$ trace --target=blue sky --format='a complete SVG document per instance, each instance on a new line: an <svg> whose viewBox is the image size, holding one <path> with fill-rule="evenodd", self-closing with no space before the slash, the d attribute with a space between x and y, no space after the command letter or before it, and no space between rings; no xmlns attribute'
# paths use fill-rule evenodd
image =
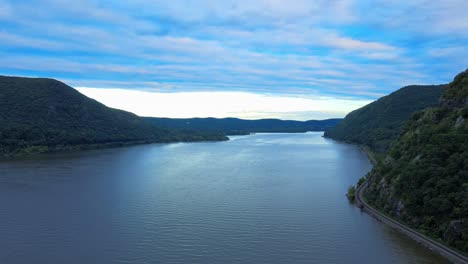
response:
<svg viewBox="0 0 468 264"><path fill-rule="evenodd" d="M172 99L164 98L174 104L178 104L178 94L192 93L194 100L206 92L212 92L212 98L200 99L197 105L187 107L198 107L223 98L226 93L241 94L273 99L284 98L310 99L312 104L329 102L329 109L317 107L292 109L288 112L256 109L257 113L246 115L251 109L244 105L235 110L219 111L220 105L212 108L212 116L234 115L247 118L268 117L303 119L339 116L405 85L446 83L468 66L468 5L465 0L426 1L352 0L257 0L220 1L216 0L128 1L74 1L54 0L10 1L0 0L0 74L57 78L87 94L113 107L126 108L114 98L122 89L157 94L173 94ZM134 110L139 114L168 115L175 117L187 117L191 112L172 114L166 112ZM276 106L281 109L294 102L285 100ZM349 107L334 112L341 104ZM192 114L201 116L208 115L210 110L205 109L205 114ZM108 88L98 91L86 88Z"/></svg>

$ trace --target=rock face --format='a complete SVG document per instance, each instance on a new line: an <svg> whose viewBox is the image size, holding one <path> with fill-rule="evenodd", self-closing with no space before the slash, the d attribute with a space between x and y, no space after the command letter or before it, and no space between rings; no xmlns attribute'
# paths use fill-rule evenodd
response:
<svg viewBox="0 0 468 264"><path fill-rule="evenodd" d="M449 225L445 231L443 235L444 240L448 241L450 243L455 241L459 241L463 239L463 230L465 227L465 223L461 220L452 220Z"/></svg>
<svg viewBox="0 0 468 264"><path fill-rule="evenodd" d="M403 211L405 207L402 201L400 200L399 200L396 206L396 209L395 214L400 217L401 216Z"/></svg>
<svg viewBox="0 0 468 264"><path fill-rule="evenodd" d="M457 76L444 92L439 107L431 108L415 113L405 127L404 131L383 159L374 167L369 176L369 184L366 190L365 195L369 203L415 228L431 236L442 240L464 252L468 252L468 121L468 109L466 102L468 91L468 70Z"/></svg>
<svg viewBox="0 0 468 264"><path fill-rule="evenodd" d="M455 126L455 128L458 128L464 124L465 118L464 120L463 116L459 116L456 121Z"/></svg>

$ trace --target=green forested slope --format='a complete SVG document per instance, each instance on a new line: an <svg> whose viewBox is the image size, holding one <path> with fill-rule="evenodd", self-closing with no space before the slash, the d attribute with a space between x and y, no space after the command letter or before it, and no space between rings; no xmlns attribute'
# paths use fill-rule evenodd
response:
<svg viewBox="0 0 468 264"><path fill-rule="evenodd" d="M378 208L410 225L463 251L468 253L468 70L457 76L444 93L439 106L415 113L405 127L403 133L390 150L385 158L377 164L368 176L369 182L365 195L369 202Z"/></svg>
<svg viewBox="0 0 468 264"><path fill-rule="evenodd" d="M386 151L394 140L397 139L401 132L404 124L410 117L413 112L437 105L443 90L444 85L422 86L413 86L404 87L393 93L352 112L347 115L344 120L325 132L325 137L331 138L367 146L374 151L382 153Z"/></svg>
<svg viewBox="0 0 468 264"><path fill-rule="evenodd" d="M208 140L221 140L226 139L222 134L180 131L160 128L131 113L120 110L108 108L102 104L83 95L74 89L57 80L40 78L29 78L0 76L0 155L15 153L51 151L74 146L80 146L96 144L124 144L132 142L158 142Z"/></svg>
<svg viewBox="0 0 468 264"><path fill-rule="evenodd" d="M304 121L285 120L273 119L247 120L235 118L223 118L219 119L215 118L191 118L183 119L161 118L153 118L149 117L146 119L159 126L168 128L187 129L199 131L225 133L223 134L231 135L255 133L266 132L296 132L319 131L323 131L328 128L335 126L341 119L314 120Z"/></svg>

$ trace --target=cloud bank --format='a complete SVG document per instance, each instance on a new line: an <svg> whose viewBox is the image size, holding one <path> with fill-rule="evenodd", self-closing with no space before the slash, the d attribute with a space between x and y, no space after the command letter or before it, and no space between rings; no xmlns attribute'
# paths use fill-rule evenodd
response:
<svg viewBox="0 0 468 264"><path fill-rule="evenodd" d="M88 0L77 1L55 0L28 0L22 1L0 0L0 74L58 78L75 87L117 88L165 93L190 92L246 92L259 94L292 95L304 95L336 99L347 98L370 100L389 93L405 85L446 83L468 65L468 7L465 0L432 1L422 0L409 1L307 0L242 0L230 1L204 0L194 1L184 0L162 1L137 0L132 1Z"/></svg>
<svg viewBox="0 0 468 264"><path fill-rule="evenodd" d="M343 117L349 112L371 102L367 100L336 99L323 97L263 95L247 92L190 92L168 93L152 92L123 89L103 89L78 87L77 90L89 97L97 100L110 107L121 109L143 116L182 118L199 117L214 117L218 118L229 117L237 117L247 119L276 118L282 119L303 120Z"/></svg>

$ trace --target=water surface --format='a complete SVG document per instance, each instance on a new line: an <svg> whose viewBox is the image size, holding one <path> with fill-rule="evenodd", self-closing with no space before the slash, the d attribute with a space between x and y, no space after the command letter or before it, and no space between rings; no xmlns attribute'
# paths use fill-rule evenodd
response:
<svg viewBox="0 0 468 264"><path fill-rule="evenodd" d="M344 195L349 185L353 184L371 168L366 156L358 148L322 138L320 133L300 134L261 134L233 137L228 142L204 143L155 144L122 148L47 155L19 160L0 162L0 263L370 263L447 263L443 259L375 220L348 203Z"/></svg>

